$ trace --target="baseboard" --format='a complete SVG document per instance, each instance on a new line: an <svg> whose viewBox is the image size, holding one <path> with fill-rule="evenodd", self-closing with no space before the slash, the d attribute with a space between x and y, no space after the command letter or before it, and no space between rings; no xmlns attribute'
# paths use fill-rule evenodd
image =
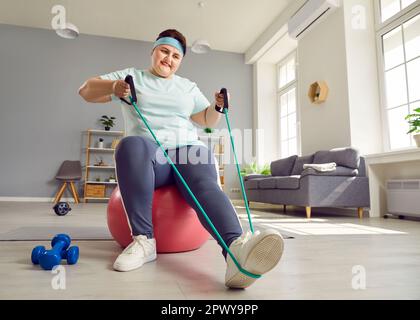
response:
<svg viewBox="0 0 420 320"><path fill-rule="evenodd" d="M323 214L321 213L328 214L337 214L345 216L358 217L358 213L357 208L343 208L337 207L331 208L332 207L327 207L323 208L322 207L318 208L312 208L312 213L318 213ZM306 209L303 207L298 207L290 206L295 210L299 212L305 212L306 214ZM369 208L364 208L364 209L363 213L364 217L369 217Z"/></svg>
<svg viewBox="0 0 420 320"><path fill-rule="evenodd" d="M345 208L312 208L312 213L316 213L337 214L349 216L357 216L357 209ZM0 202L36 202L53 203L55 198L41 197L0 197ZM250 208L259 209L267 208L270 209L274 208L283 209L283 205L268 204L266 203L250 202ZM298 212L302 212L306 214L305 207L287 206L287 210ZM244 206L244 201L240 199L231 199L232 204L235 206ZM63 198L59 201L65 202L74 203L74 198ZM369 215L369 209L365 208L364 211L365 216L368 217ZM80 198L80 203L84 202L84 198Z"/></svg>
<svg viewBox="0 0 420 320"><path fill-rule="evenodd" d="M55 198L41 197L0 197L0 202L40 202L51 203L53 202ZM68 198L62 197L60 201L63 202L75 203L74 198ZM244 205L243 200L231 200L234 205ZM80 202L80 203L84 202L84 198L79 198ZM95 202L90 202L93 203Z"/></svg>
<svg viewBox="0 0 420 320"><path fill-rule="evenodd" d="M0 197L0 202L41 202L50 203L54 202L55 198L41 197ZM64 198L64 197L59 201L64 202L75 203L74 198ZM84 199L80 199L81 202Z"/></svg>
<svg viewBox="0 0 420 320"><path fill-rule="evenodd" d="M327 214L335 214L354 217L354 216L358 216L357 208L351 208L329 207L316 207L311 209L312 213ZM276 209L283 210L283 205L278 204L273 204L254 202L250 201L250 208L259 209L265 209L263 208L272 209ZM295 212L303 212L306 216L306 211L305 207L296 206L288 205L287 210ZM244 206L244 200L231 200L235 206ZM364 216L369 218L369 208L364 208Z"/></svg>
<svg viewBox="0 0 420 320"><path fill-rule="evenodd" d="M250 205L255 208L269 208L267 209L274 208L283 208L283 206L282 205L278 205L265 203L254 202L250 202ZM235 206L245 206L244 200L242 199L231 199L232 204Z"/></svg>

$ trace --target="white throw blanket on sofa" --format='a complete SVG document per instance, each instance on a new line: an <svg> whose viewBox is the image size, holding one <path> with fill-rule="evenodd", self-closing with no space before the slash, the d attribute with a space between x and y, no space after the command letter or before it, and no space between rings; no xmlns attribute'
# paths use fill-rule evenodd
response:
<svg viewBox="0 0 420 320"><path fill-rule="evenodd" d="M304 164L303 169L311 168L317 171L324 172L326 172L335 171L336 169L337 164L333 162L334 163L316 164Z"/></svg>

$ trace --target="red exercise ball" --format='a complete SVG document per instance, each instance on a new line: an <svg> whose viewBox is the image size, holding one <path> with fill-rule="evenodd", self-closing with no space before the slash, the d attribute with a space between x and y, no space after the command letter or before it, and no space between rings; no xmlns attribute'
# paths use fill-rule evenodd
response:
<svg viewBox="0 0 420 320"><path fill-rule="evenodd" d="M191 251L200 248L209 238L209 234L200 222L194 209L189 206L175 185L171 185L155 190L153 198L152 217L157 248L157 253L170 253ZM124 248L132 242L131 232L122 202L120 191L117 186L113 192L109 201L107 211L107 221L110 232L114 239Z"/></svg>

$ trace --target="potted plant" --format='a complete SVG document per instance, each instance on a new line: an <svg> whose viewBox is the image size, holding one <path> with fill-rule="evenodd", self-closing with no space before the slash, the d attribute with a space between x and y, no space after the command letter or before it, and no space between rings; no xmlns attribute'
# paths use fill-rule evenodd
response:
<svg viewBox="0 0 420 320"><path fill-rule="evenodd" d="M408 115L405 119L407 120L410 126L410 131L406 134L410 134L414 133L413 137L416 142L417 146L420 147L420 108L418 108L413 111L416 113Z"/></svg>
<svg viewBox="0 0 420 320"><path fill-rule="evenodd" d="M204 131L206 133L209 135L211 135L214 131L214 129L210 128L205 128Z"/></svg>
<svg viewBox="0 0 420 320"><path fill-rule="evenodd" d="M116 118L112 116L110 117L103 115L100 120L103 125L105 126L105 130L107 131L111 131L110 130L115 124L114 120L116 119Z"/></svg>
<svg viewBox="0 0 420 320"><path fill-rule="evenodd" d="M204 128L203 131L206 135L204 136L203 137L206 142L210 145L211 145L212 133L214 133L215 130L211 128Z"/></svg>
<svg viewBox="0 0 420 320"><path fill-rule="evenodd" d="M259 166L255 160L254 162L253 162L245 167L245 168L241 170L241 176L243 177L252 174L257 174L264 175L268 176L271 175L271 169L269 164L266 164L262 166Z"/></svg>

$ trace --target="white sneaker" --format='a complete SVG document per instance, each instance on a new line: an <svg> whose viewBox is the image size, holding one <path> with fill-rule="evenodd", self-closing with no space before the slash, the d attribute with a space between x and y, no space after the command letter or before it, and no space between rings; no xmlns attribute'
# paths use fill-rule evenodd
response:
<svg viewBox="0 0 420 320"><path fill-rule="evenodd" d="M232 243L229 248L243 269L257 275L261 275L273 269L278 263L282 255L284 246L283 239L279 232L271 229L267 229L262 231L258 231L253 234L249 231L233 242ZM228 253L227 260L227 268L225 278L225 285L230 288L247 288L256 281L256 279L248 276L239 271L239 270Z"/></svg>
<svg viewBox="0 0 420 320"><path fill-rule="evenodd" d="M133 242L128 246L124 250L118 257L114 263L113 267L117 271L125 272L134 270L141 267L145 263L150 262L156 260L157 256L156 251L156 243L155 239L149 239L145 236L140 235L133 237Z"/></svg>

